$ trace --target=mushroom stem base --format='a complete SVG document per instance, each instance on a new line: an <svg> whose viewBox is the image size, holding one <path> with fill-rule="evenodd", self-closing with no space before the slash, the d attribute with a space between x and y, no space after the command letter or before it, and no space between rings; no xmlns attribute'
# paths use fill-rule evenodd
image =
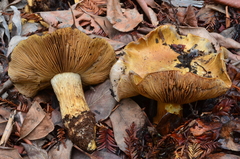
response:
<svg viewBox="0 0 240 159"><path fill-rule="evenodd" d="M86 111L76 117L71 117L68 115L66 115L63 119L64 126L67 128L68 132L67 132L70 139L74 143L79 147L82 149L89 151L95 150L96 149L95 138L96 127L95 126L96 122L95 121L95 114L90 111Z"/></svg>
<svg viewBox="0 0 240 159"><path fill-rule="evenodd" d="M172 114L174 114L182 116L182 109L181 105L177 104L167 103L162 103L158 102L157 111L157 115L154 117L153 122L156 124L158 124L164 115L168 112Z"/></svg>
<svg viewBox="0 0 240 159"><path fill-rule="evenodd" d="M96 127L95 125L96 121L94 115L90 110L85 100L81 79L79 74L70 72L64 72L66 73L61 73L54 76L51 80L51 84L59 102L61 112L64 125L66 127L68 135L72 142L84 150L90 151L96 149L95 139L96 131Z"/></svg>

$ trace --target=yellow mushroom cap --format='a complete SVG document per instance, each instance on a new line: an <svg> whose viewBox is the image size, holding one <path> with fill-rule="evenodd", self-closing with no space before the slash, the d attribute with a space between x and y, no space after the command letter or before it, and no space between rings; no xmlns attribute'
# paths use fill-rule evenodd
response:
<svg viewBox="0 0 240 159"><path fill-rule="evenodd" d="M19 92L29 97L33 96L39 91L51 85L50 80L57 74L65 72L71 72L80 74L83 85L91 85L100 83L108 78L111 67L115 61L115 54L113 49L109 43L103 39L98 38L92 39L77 29L67 28L59 29L53 33L42 36L34 35L25 40L20 42L14 49L11 56L8 73L12 81Z"/></svg>
<svg viewBox="0 0 240 159"><path fill-rule="evenodd" d="M177 32L175 27L171 25L163 25L153 30L149 34L135 42L129 43L124 49L124 54L113 66L110 73L110 78L113 86L113 90L116 100L119 100L141 94L142 95L163 103L173 103L182 104L204 99L213 98L223 94L231 87L231 81L227 73L224 58L225 48L221 48L218 52L214 47L209 40L190 34L186 36L180 35Z"/></svg>

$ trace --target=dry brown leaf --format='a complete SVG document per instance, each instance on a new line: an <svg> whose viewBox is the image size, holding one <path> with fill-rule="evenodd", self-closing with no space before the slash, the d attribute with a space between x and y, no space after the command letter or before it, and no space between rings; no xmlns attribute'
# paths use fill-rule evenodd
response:
<svg viewBox="0 0 240 159"><path fill-rule="evenodd" d="M20 132L20 139L25 138L30 139L28 140L33 140L41 138L45 136L54 129L54 126L51 120L48 115L44 112L39 103L35 101L32 105L27 114L25 119L24 119Z"/></svg>
<svg viewBox="0 0 240 159"><path fill-rule="evenodd" d="M44 21L50 25L50 27L54 28L58 28L69 27L73 25L73 19L71 11L67 10L63 10L65 11L59 11L43 12L39 12L40 15ZM78 12L80 11L73 10L73 13L75 17L79 16L83 14L83 12Z"/></svg>
<svg viewBox="0 0 240 159"><path fill-rule="evenodd" d="M148 6L151 6L149 7L154 8L159 7L157 3L153 0L144 0Z"/></svg>
<svg viewBox="0 0 240 159"><path fill-rule="evenodd" d="M50 149L50 152L49 150L48 155L49 159L70 159L71 157L71 152L73 145L73 144L68 138L65 142L64 140L65 144L64 146L62 143L60 145L56 145Z"/></svg>
<svg viewBox="0 0 240 159"><path fill-rule="evenodd" d="M63 11L59 11L45 12L41 12L39 13L43 20L50 25L49 32L52 32L59 28L71 27L73 24L73 18L70 10ZM75 24L78 29L85 33L89 34L93 32L98 32L100 28L90 15L87 14L76 10L73 10L73 13L75 17L78 17L75 20ZM89 23L93 28L94 26L94 30L90 31L86 29L85 30L82 26L88 25Z"/></svg>
<svg viewBox="0 0 240 159"><path fill-rule="evenodd" d="M104 31L106 34L110 39L115 36L115 35L119 33L119 31L113 28L112 24L110 23L106 17L99 16L93 15L91 15L93 18Z"/></svg>
<svg viewBox="0 0 240 159"><path fill-rule="evenodd" d="M240 156L237 156L232 154L228 154L221 152L220 153L216 153L208 155L206 158L209 159L240 159Z"/></svg>
<svg viewBox="0 0 240 159"><path fill-rule="evenodd" d="M95 157L95 159L120 159L122 158L118 156L112 153L111 153L104 151L96 151L92 154L90 155L93 157Z"/></svg>
<svg viewBox="0 0 240 159"><path fill-rule="evenodd" d="M75 9L80 11L84 10L86 12L96 15L101 15L105 13L106 12L106 8L100 7L107 4L107 0L82 0L81 2L77 4Z"/></svg>
<svg viewBox="0 0 240 159"><path fill-rule="evenodd" d="M153 26L157 26L159 22L157 19L157 17L155 13L152 9L148 7L146 1L144 0L137 0L138 4L140 5L144 12L147 16L149 20L150 20Z"/></svg>
<svg viewBox="0 0 240 159"><path fill-rule="evenodd" d="M25 138L30 140L34 140L42 138L46 136L51 132L54 130L54 125L50 118L50 117L47 113L44 118L35 129L32 129L34 130L30 132Z"/></svg>
<svg viewBox="0 0 240 159"><path fill-rule="evenodd" d="M221 139L220 139L217 141L221 143L221 148L234 151L240 151L240 144L234 142L234 138L233 134L234 132L238 132L239 134L240 130L240 119L235 118L237 119L232 120L227 123L226 123L222 126L221 133L220 132Z"/></svg>
<svg viewBox="0 0 240 159"><path fill-rule="evenodd" d="M2 122L6 121L6 119L10 116L11 110L9 107L0 106L0 122Z"/></svg>
<svg viewBox="0 0 240 159"><path fill-rule="evenodd" d="M8 121L7 120L5 121L1 121L0 124L0 135L1 137L4 131Z"/></svg>
<svg viewBox="0 0 240 159"><path fill-rule="evenodd" d="M111 86L110 80L106 80L105 82L85 92L85 98L88 105L91 110L95 115L96 121L103 120L107 118L110 114L113 108L116 104L117 103L113 96L111 94L112 84Z"/></svg>
<svg viewBox="0 0 240 159"><path fill-rule="evenodd" d="M40 123L44 118L45 117L45 113L38 102L34 102L26 115L26 117L23 122L20 132L20 139L24 138L25 137L31 133Z"/></svg>
<svg viewBox="0 0 240 159"><path fill-rule="evenodd" d="M0 158L3 159L22 159L22 158L18 152L18 150L13 148L5 147L0 146Z"/></svg>
<svg viewBox="0 0 240 159"><path fill-rule="evenodd" d="M220 45L226 48L240 49L240 43L239 43L231 38L226 38L220 34L216 33L210 33L210 35L216 39Z"/></svg>
<svg viewBox="0 0 240 159"><path fill-rule="evenodd" d="M139 14L139 13L135 8L133 9L126 9L123 11L119 2L119 0L109 0L107 6L107 17L111 24L113 24L113 27L118 30L124 32L132 31L143 19L143 15Z"/></svg>
<svg viewBox="0 0 240 159"><path fill-rule="evenodd" d="M110 119L112 123L114 132L114 136L117 143L117 144L122 151L125 151L126 149L126 144L124 138L127 137L126 131L124 130L128 129L133 122L135 123L136 127L137 130L141 129L144 125L146 120L146 116L145 115L137 103L132 100L133 99L128 98L120 101L119 107L111 114Z"/></svg>
<svg viewBox="0 0 240 159"><path fill-rule="evenodd" d="M221 4L236 8L240 8L240 1L238 0L212 0L215 2L219 4Z"/></svg>
<svg viewBox="0 0 240 159"><path fill-rule="evenodd" d="M31 159L49 159L48 156L47 151L36 146L23 143L21 143L24 147L27 152L28 157Z"/></svg>
<svg viewBox="0 0 240 159"><path fill-rule="evenodd" d="M184 18L184 23L188 25L193 27L197 27L198 26L198 22L195 14L195 8L191 6L188 6L186 10L186 14Z"/></svg>
<svg viewBox="0 0 240 159"><path fill-rule="evenodd" d="M59 125L57 126L63 127L63 125L61 113L59 109L59 106L58 108L53 110L52 113L52 118L51 119L54 124L55 125Z"/></svg>
<svg viewBox="0 0 240 159"><path fill-rule="evenodd" d="M89 28L88 30L86 26L86 29L84 29L86 33L92 33L90 32L97 33L102 29L100 27L91 16L85 13L83 13L80 17L76 19L76 27L82 26L81 27L89 25L93 28L92 30L89 26L88 28Z"/></svg>

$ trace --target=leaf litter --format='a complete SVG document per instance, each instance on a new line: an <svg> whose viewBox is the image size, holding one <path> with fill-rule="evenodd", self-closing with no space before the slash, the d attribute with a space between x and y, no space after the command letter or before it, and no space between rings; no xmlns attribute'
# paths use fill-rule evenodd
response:
<svg viewBox="0 0 240 159"><path fill-rule="evenodd" d="M181 1L169 0L160 1L156 0L116 0L112 1L100 0L63 1L53 2L30 0L26 2L22 1L15 1L10 4L6 1L0 2L0 37L1 69L0 127L0 135L2 140L6 139L5 146L0 148L0 158L38 158L85 158L99 159L106 158L155 158L178 159L193 158L197 159L208 158L239 158L240 142L239 117L240 113L239 98L240 89L239 85L240 43L239 5L237 1L229 0L225 1L217 0L212 1L188 0ZM111 83L107 80L101 84L84 88L86 99L91 109L95 114L97 125L97 134L98 148L93 152L87 152L74 147L63 127L58 102L51 88L38 93L46 95L37 99L27 98L18 92L12 85L7 74L8 64L11 59L11 53L18 43L34 34L43 35L53 32L58 29L72 26L74 21L78 29L92 38L100 37L106 39L113 47L116 53L116 60L125 54L122 50L129 42L134 41L144 36L158 26L166 24L172 24L176 26L180 34L185 35L189 33L209 39L217 50L222 46L228 49L225 55L225 62L229 76L232 82L231 88L222 96L192 103L184 104L182 118L166 115L156 126L153 121L157 106L155 102L140 95L131 99L124 99L118 102L114 98ZM17 113L14 116L11 131L4 135L10 115L15 109ZM72 16L69 6L74 11Z"/></svg>

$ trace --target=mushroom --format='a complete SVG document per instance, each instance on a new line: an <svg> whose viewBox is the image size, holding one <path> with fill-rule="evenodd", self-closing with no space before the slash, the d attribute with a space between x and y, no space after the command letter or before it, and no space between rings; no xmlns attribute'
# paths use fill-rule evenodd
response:
<svg viewBox="0 0 240 159"><path fill-rule="evenodd" d="M60 105L60 109L64 125L66 127L69 138L78 146L83 149L91 151L96 148L95 140L96 130L95 123L96 123L94 115L90 110L85 100L84 94L82 86L98 84L106 80L109 76L110 69L115 62L115 54L113 48L103 39L98 38L92 39L77 29L67 28L57 30L53 33L42 36L35 35L31 36L26 40L20 42L15 48L12 53L8 72L11 80L20 93L28 97L34 97L38 91L46 88L52 86Z"/></svg>
<svg viewBox="0 0 240 159"><path fill-rule="evenodd" d="M182 104L193 102L198 100L202 100L219 96L225 93L231 87L231 81L226 71L226 68L224 60L225 48L221 48L217 51L212 44L206 39L190 34L186 36L179 35L173 25L164 25L155 29L145 36L141 38L136 42L132 42L125 46L123 50L123 54L113 66L110 72L110 79L113 86L113 92L117 101L126 98L138 95L141 95L158 101L158 108L157 117L155 117L154 122L158 123L162 117L166 112L181 115Z"/></svg>

